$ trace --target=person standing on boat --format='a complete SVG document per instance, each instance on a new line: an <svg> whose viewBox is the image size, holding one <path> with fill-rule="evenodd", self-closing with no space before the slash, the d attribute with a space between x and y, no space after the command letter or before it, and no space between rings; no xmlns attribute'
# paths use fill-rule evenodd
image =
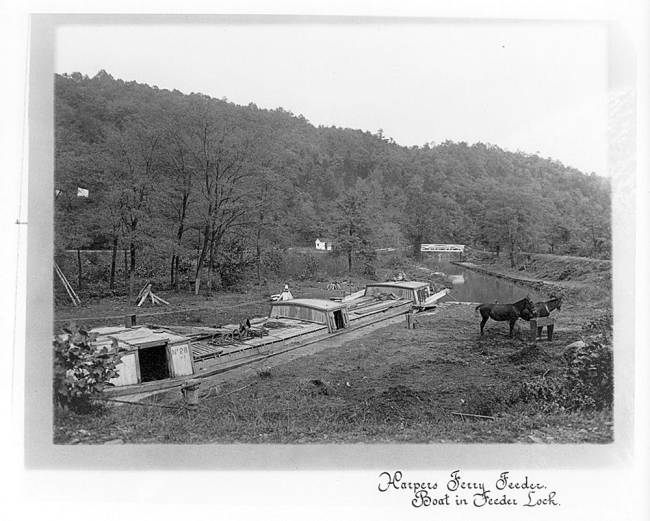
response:
<svg viewBox="0 0 650 521"><path fill-rule="evenodd" d="M290 300L294 298L292 294L289 289L288 284L285 284L284 289L280 296L278 300L283 301Z"/></svg>

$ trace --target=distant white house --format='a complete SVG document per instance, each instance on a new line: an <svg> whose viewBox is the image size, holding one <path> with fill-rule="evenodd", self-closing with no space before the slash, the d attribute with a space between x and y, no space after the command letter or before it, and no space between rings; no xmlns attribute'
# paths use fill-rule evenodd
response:
<svg viewBox="0 0 650 521"><path fill-rule="evenodd" d="M322 250L331 251L332 249L333 242L331 240L327 239L320 239L318 237L315 241L315 246L317 250Z"/></svg>

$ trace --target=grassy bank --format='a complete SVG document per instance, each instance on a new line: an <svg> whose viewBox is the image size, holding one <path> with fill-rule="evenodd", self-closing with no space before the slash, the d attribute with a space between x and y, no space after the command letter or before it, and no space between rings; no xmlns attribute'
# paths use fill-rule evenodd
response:
<svg viewBox="0 0 650 521"><path fill-rule="evenodd" d="M510 269L508 259L490 254L472 255L471 262L464 264L470 269L501 277L516 284L533 289L550 298L551 295L563 297L560 327L586 329L600 328L604 327L611 332L612 322L612 305L611 262L605 260L545 254L530 254L525 257L525 262L517 269Z"/></svg>
<svg viewBox="0 0 650 521"><path fill-rule="evenodd" d="M285 283L280 281L244 289L238 292L216 291L211 295L197 295L189 291L154 290L154 293L169 302L169 306L153 305L148 301L141 307L128 303L126 297L122 296L89 299L78 307L67 304L59 304L55 310L55 328L72 321L87 327L93 327L123 323L125 315L137 314L137 324L184 325L220 325L237 322L247 317L268 315L270 295L280 293ZM341 290L327 291L328 281L287 279L292 293L305 297L328 298L342 295L363 287L364 279L354 279L350 286L343 286Z"/></svg>
<svg viewBox="0 0 650 521"><path fill-rule="evenodd" d="M511 267L509 261L505 255L497 256L489 253L472 251L468 256L468 260L491 273L503 275L510 280L544 291L552 291L568 297L585 298L606 301L611 300L611 261L607 260L545 254L521 254L521 263L515 268Z"/></svg>
<svg viewBox="0 0 650 521"><path fill-rule="evenodd" d="M91 416L65 412L56 415L54 437L56 443L103 443L116 440L126 443L257 443L398 442L443 443L447 442L604 443L613 440L612 411L567 411L556 404L537 399L522 391L532 383L543 386L550 379L561 377L567 363L562 355L566 346L595 332L589 322L608 299L604 290L600 300L588 301L577 292L570 295L559 316L553 341L529 346L524 323L513 339L508 338L508 323L488 322L485 336L479 337L479 319L473 306L451 303L440 306L434 313L418 315L416 328L408 331L401 322L354 338L340 345L287 361L270 359L263 365L227 377L206 388L198 411L179 413L180 397L177 391L148 399L152 403L172 408L127 405L111 407ZM570 281L545 280L561 289ZM574 280L588 287L592 284L586 280ZM483 415L491 418L478 418L461 414Z"/></svg>

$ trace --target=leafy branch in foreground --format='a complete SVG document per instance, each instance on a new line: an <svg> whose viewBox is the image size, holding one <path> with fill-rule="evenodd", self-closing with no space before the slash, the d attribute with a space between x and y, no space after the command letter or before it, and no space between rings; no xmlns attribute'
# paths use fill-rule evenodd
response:
<svg viewBox="0 0 650 521"><path fill-rule="evenodd" d="M75 325L64 329L64 333L56 337L53 343L54 353L54 385L53 394L55 403L60 407L83 413L89 412L92 408L92 399L100 396L104 388L112 385L109 381L119 375L116 367L120 362L121 356L118 352L117 346L96 348L92 343L93 337Z"/></svg>

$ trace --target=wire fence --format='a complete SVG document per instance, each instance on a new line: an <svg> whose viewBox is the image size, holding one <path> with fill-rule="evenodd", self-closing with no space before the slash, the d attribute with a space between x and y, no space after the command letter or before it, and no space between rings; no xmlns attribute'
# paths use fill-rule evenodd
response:
<svg viewBox="0 0 650 521"><path fill-rule="evenodd" d="M197 306L166 311L158 311L139 313L133 313L129 311L125 311L118 315L111 315L88 317L75 317L59 318L54 320L55 323L68 322L90 321L99 320L122 320L126 316L136 315L138 317L144 317L168 315L194 312L197 311L207 310L215 312L228 311L236 308L269 302L269 299L260 299L262 300L248 301L226 306L217 307L209 306Z"/></svg>

